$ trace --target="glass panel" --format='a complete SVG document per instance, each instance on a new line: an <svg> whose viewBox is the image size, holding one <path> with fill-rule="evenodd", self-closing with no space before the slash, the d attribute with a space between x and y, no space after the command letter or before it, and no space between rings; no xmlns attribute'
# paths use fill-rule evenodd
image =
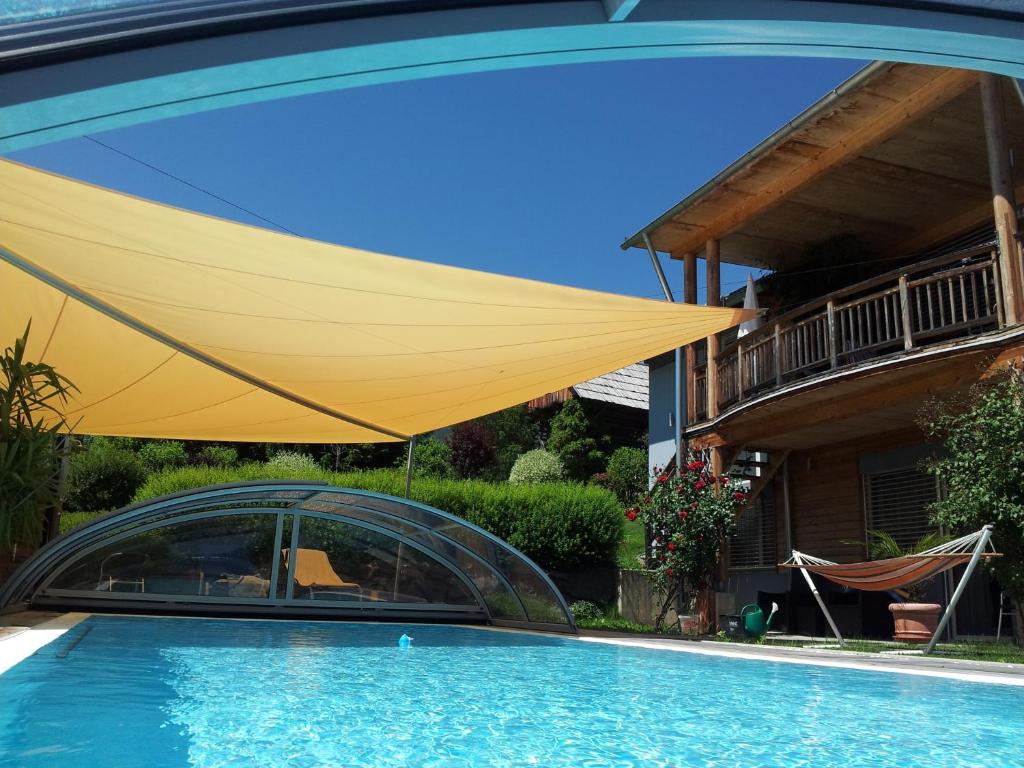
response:
<svg viewBox="0 0 1024 768"><path fill-rule="evenodd" d="M286 599L289 581L288 564L288 552L291 546L293 527L295 517L291 514L285 514L283 520L279 569L276 596L277 599Z"/></svg>
<svg viewBox="0 0 1024 768"><path fill-rule="evenodd" d="M340 521L301 516L294 572L294 599L437 604L474 606L477 602L468 588L450 569L415 549L405 545L389 536Z"/></svg>
<svg viewBox="0 0 1024 768"><path fill-rule="evenodd" d="M246 514L225 516L174 523L106 545L91 553L55 580L50 588L116 593L258 598L268 596L276 523L276 514Z"/></svg>
<svg viewBox="0 0 1024 768"><path fill-rule="evenodd" d="M321 511L331 509L339 514L367 520L402 532L455 562L472 580L483 596L495 618L514 620L567 624L567 618L556 595L539 574L527 563L505 546L488 538L464 523L400 501L345 493L329 492L319 494L305 503L303 507L313 507ZM519 601L489 568L457 548L443 537L448 537L469 549L501 574L518 593ZM402 521L411 521L435 532L430 533ZM524 616L520 599L530 615ZM402 519L388 518L388 514Z"/></svg>

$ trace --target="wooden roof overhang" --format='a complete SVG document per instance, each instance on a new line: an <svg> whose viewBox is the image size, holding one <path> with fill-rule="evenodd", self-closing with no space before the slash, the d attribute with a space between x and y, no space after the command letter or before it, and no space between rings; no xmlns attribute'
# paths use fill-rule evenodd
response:
<svg viewBox="0 0 1024 768"><path fill-rule="evenodd" d="M686 252L700 253L709 239L720 239L723 262L780 270L799 265L809 247L842 234L856 237L881 257L909 256L991 221L992 205L978 77L976 72L928 66L878 62L865 68L621 245L643 248L646 233L657 250L681 259ZM1024 109L1014 89L1003 89L1011 145L1024 157Z"/></svg>

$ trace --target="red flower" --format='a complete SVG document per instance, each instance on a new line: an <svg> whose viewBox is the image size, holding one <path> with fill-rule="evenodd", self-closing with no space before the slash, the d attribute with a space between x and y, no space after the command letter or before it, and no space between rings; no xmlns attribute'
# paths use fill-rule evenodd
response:
<svg viewBox="0 0 1024 768"><path fill-rule="evenodd" d="M737 501L741 502L745 500L746 496L742 491L735 491L733 494L733 498Z"/></svg>
<svg viewBox="0 0 1024 768"><path fill-rule="evenodd" d="M719 479L720 484L725 485L730 481L730 478L726 475L722 475Z"/></svg>
<svg viewBox="0 0 1024 768"><path fill-rule="evenodd" d="M667 570L666 568L666 576L668 577L672 577L673 575L673 570L672 568L668 568Z"/></svg>
<svg viewBox="0 0 1024 768"><path fill-rule="evenodd" d="M669 476L667 474L663 473L658 476L657 481L659 483L663 483L667 481Z"/></svg>
<svg viewBox="0 0 1024 768"><path fill-rule="evenodd" d="M685 510L680 510L678 514L679 518L684 520L687 516L687 511Z"/></svg>
<svg viewBox="0 0 1024 768"><path fill-rule="evenodd" d="M698 479L694 485L695 490L700 490L704 488L706 484L704 480L702 479Z"/></svg>
<svg viewBox="0 0 1024 768"><path fill-rule="evenodd" d="M687 469L694 471L699 471L703 469L705 465L702 461L698 460L691 462L687 465Z"/></svg>
<svg viewBox="0 0 1024 768"><path fill-rule="evenodd" d="M635 521L637 517L637 513L634 509L626 510L625 516L630 522Z"/></svg>
<svg viewBox="0 0 1024 768"><path fill-rule="evenodd" d="M667 549L671 552L676 550L676 544L673 542L669 542L667 545Z"/></svg>

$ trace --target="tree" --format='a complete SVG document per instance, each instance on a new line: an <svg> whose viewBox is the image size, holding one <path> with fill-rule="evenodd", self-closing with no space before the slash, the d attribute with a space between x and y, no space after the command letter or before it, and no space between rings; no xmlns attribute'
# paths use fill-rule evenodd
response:
<svg viewBox="0 0 1024 768"><path fill-rule="evenodd" d="M647 491L649 475L647 454L638 448L620 447L614 451L609 460L607 467L608 483L609 487L623 505L631 505Z"/></svg>
<svg viewBox="0 0 1024 768"><path fill-rule="evenodd" d="M680 475L660 472L649 494L643 497L638 505L625 511L626 518L631 521L639 519L653 537L648 574L649 580L664 599L656 620L656 629L661 629L668 611L678 595L685 594L693 611L700 593L710 588L719 560L721 542L734 532L736 515L747 500L744 491L728 476L715 477L701 460L691 460Z"/></svg>
<svg viewBox="0 0 1024 768"><path fill-rule="evenodd" d="M496 449L493 436L478 421L460 423L452 428L448 437L448 443L452 450L452 463L458 476L462 478L479 478L496 462Z"/></svg>
<svg viewBox="0 0 1024 768"><path fill-rule="evenodd" d="M955 396L933 401L926 406L921 416L921 426L930 438L942 441L947 455L931 462L927 467L943 484L945 491L942 499L932 506L933 521L951 531L964 533L977 530L988 523L995 526L993 538L1004 557L992 559L990 566L1000 584L1013 601L1016 614L1016 640L1024 645L1024 369L1012 366L970 388L966 397Z"/></svg>
<svg viewBox="0 0 1024 768"><path fill-rule="evenodd" d="M524 405L519 405L479 418L479 423L493 436L496 447L496 465L494 471L495 479L506 479L518 457L540 445L539 433L540 429L534 414Z"/></svg>
<svg viewBox="0 0 1024 768"><path fill-rule="evenodd" d="M566 401L551 423L551 433L545 448L561 457L565 467L567 476L571 479L585 481L601 468L604 457L597 440L591 437L589 422L581 404L576 398Z"/></svg>
<svg viewBox="0 0 1024 768"><path fill-rule="evenodd" d="M36 545L42 540L46 510L59 502L59 461L57 443L60 432L69 430L63 411L74 385L48 365L26 361L25 356L30 327L0 357L0 548L13 551L19 544Z"/></svg>

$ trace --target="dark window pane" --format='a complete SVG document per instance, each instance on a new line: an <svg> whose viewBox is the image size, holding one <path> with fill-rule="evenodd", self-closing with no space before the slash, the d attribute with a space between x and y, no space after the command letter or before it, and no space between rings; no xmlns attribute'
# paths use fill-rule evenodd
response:
<svg viewBox="0 0 1024 768"><path fill-rule="evenodd" d="M246 514L225 516L174 523L111 543L90 554L54 581L50 588L117 593L259 598L268 596L276 522L276 514Z"/></svg>

